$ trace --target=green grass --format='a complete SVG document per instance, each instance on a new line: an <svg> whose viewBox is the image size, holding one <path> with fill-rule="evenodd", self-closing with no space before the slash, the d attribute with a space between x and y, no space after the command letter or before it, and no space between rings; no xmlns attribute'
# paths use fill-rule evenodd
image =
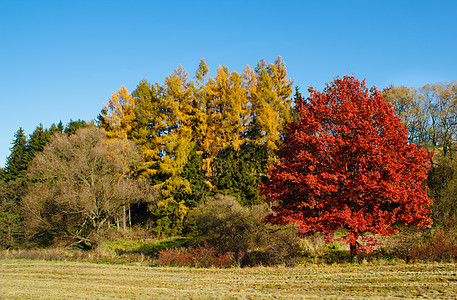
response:
<svg viewBox="0 0 457 300"><path fill-rule="evenodd" d="M0 299L66 299L70 298L87 299L106 299L110 298L139 299L260 299L349 298L457 298L457 265L439 263L417 264L358 264L310 265L290 268L282 267L268 267L217 269L172 268L168 267L154 268L142 266L111 265L84 263L29 260L0 260Z"/></svg>
<svg viewBox="0 0 457 300"><path fill-rule="evenodd" d="M102 248L105 247L111 250L114 250L118 255L136 253L140 253L148 255L152 255L156 254L161 251L181 246L185 244L188 239L184 237L171 237L171 238L160 240L147 240L143 241L127 240L123 240L105 241L101 246Z"/></svg>

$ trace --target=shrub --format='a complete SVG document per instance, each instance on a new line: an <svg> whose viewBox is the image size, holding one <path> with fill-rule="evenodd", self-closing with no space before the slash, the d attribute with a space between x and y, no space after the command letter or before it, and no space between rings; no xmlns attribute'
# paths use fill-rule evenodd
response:
<svg viewBox="0 0 457 300"><path fill-rule="evenodd" d="M415 244L411 248L409 252L410 256L413 260L420 260L443 261L453 261L457 259L457 233L455 227L451 228L447 228L437 227L432 230L426 234Z"/></svg>
<svg viewBox="0 0 457 300"><path fill-rule="evenodd" d="M296 259L299 255L300 251L300 241L295 229L290 226L274 227L266 224L268 230L264 232L263 241L256 246L258 246L256 250L247 252L241 261L241 266L252 266L261 265L266 266L282 264L287 265L293 265L296 263Z"/></svg>
<svg viewBox="0 0 457 300"><path fill-rule="evenodd" d="M226 196L218 194L212 197L208 197L205 204L191 211L188 216L188 226L190 229L190 234L198 245L204 242L220 251L226 251L233 252L237 261L242 265L269 265L286 263L299 253L299 239L297 235L296 229L291 226L281 226L262 223L262 219L270 212L265 205L254 206L250 208L241 206L234 197Z"/></svg>
<svg viewBox="0 0 457 300"><path fill-rule="evenodd" d="M205 241L212 246L222 249L227 249L231 251L247 250L252 242L252 237L256 229L253 221L249 216L249 209L241 206L234 197L217 194L213 197L208 197L205 204L198 207L190 212L188 216L188 223L191 230L191 235L198 241Z"/></svg>
<svg viewBox="0 0 457 300"><path fill-rule="evenodd" d="M437 226L430 229L422 230L418 230L406 227L402 228L400 232L391 236L377 237L378 245L373 252L368 255L363 255L367 260L380 259L401 259L407 262L414 261L452 261L457 259L457 225L448 222L447 226Z"/></svg>
<svg viewBox="0 0 457 300"><path fill-rule="evenodd" d="M379 258L384 259L400 259L404 260L408 262L412 259L410 251L422 239L422 231L412 229L404 228L398 233L394 234L390 236L378 237L377 238L378 245L373 252L370 254L369 259Z"/></svg>
<svg viewBox="0 0 457 300"><path fill-rule="evenodd" d="M221 252L210 246L206 245L201 247L189 248L178 248L165 250L160 252L156 261L155 264L161 266L199 267L206 268L211 267L226 268L235 265L235 261L233 252Z"/></svg>
<svg viewBox="0 0 457 300"><path fill-rule="evenodd" d="M325 242L325 237L319 233L315 233L315 234L309 236L303 237L300 241L300 251L302 256L307 257L316 257L325 253L325 248L328 246Z"/></svg>
<svg viewBox="0 0 457 300"><path fill-rule="evenodd" d="M323 235L319 233L315 233L315 234L304 237L300 240L300 252L302 256L300 263L324 263L328 264L337 263L347 263L351 261L350 251L348 245L336 239L331 244L327 244ZM342 234L341 232L337 232L338 236ZM361 257L361 254L357 255Z"/></svg>

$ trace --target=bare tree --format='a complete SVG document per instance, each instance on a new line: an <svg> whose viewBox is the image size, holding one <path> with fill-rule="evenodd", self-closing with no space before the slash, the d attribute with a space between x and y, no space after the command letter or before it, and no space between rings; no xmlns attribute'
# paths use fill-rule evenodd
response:
<svg viewBox="0 0 457 300"><path fill-rule="evenodd" d="M27 175L30 183L28 193L23 199L25 210L27 233L43 244L57 240L65 240L84 248L94 247L96 234L111 221L118 221L123 215L125 227L125 206L131 203L147 199L148 185L133 177L131 172L142 162L134 143L125 139L107 139L104 130L96 128L79 129L74 135L56 134L44 151L36 156L29 167Z"/></svg>

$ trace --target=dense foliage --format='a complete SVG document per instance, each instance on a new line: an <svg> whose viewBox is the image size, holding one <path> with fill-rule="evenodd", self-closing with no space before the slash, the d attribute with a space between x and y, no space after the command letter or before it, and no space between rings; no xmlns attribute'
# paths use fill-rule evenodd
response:
<svg viewBox="0 0 457 300"><path fill-rule="evenodd" d="M341 238L350 244L352 255L356 254L360 248L371 246L371 242L360 246L358 238L369 239L363 235L367 232L375 234L388 235L397 230L392 226L396 224L414 225L421 227L431 225L427 208L431 203L423 186L430 163L430 153L408 142L406 131L401 122L379 91L374 88L369 91L365 84L350 76L336 79L321 92L310 89L311 96L307 99L299 98L296 104L299 116L298 120L289 124L283 146L278 153L280 161L269 170L270 178L264 187L268 201L277 203L273 208L275 214L271 214L266 220L275 223L295 223L303 234L323 233L331 242L336 229L343 228L347 230L347 234Z"/></svg>
<svg viewBox="0 0 457 300"><path fill-rule="evenodd" d="M180 232L183 225L182 221L190 208L201 203L203 194L222 192L239 197L241 203L248 204L260 203L258 186L266 174L267 164L274 161L275 152L280 144L284 126L291 118L292 105L292 80L288 79L284 62L279 56L275 62L268 64L261 59L254 71L248 65L242 75L221 66L217 69L215 78L208 77L208 67L203 59L195 75L195 80L190 80L187 72L180 66L166 78L164 84L151 84L143 79L130 95L124 87L114 94L99 116L100 123L110 137L128 137L140 145L145 161L139 174L161 189L162 198L152 210L154 225L158 234L176 234ZM192 169L194 174L188 173Z"/></svg>
<svg viewBox="0 0 457 300"><path fill-rule="evenodd" d="M336 80L322 93L313 90L310 99L303 99L298 92L292 97L293 81L288 77L284 62L279 56L272 64L260 60L254 69L248 66L241 74L219 65L212 78L203 59L192 77L181 65L161 83L152 83L143 78L131 93L123 86L111 96L101 110L97 123L80 120L54 124L49 129L40 125L28 137L21 128L15 133L10 154L4 168L0 170L0 248L57 245L76 245L83 248L94 248L105 238L118 234L141 232L141 238L188 235L199 249L205 245L217 249L216 257L226 251L234 253L234 259L245 264L281 262L284 257L296 252L296 241L291 229L260 223L267 210L258 211L268 201L277 206L274 219L295 220L280 210L290 205L300 209L306 221L299 224L303 233L313 233L316 228L331 235L334 230L343 227L348 241L353 242L365 232L386 234L393 231L391 225L401 223L420 225L429 224L426 207L429 202L420 183L425 179L427 164L432 163L426 183L430 197L434 202L431 207L434 224L449 224L457 215L456 109L457 91L455 82L425 86L420 89L390 86L382 94L409 130L403 130L400 121L376 91L368 92L363 84L351 77ZM281 177L279 168L289 169L290 178L275 186L270 183ZM315 202L323 206L318 219L311 208ZM432 159L414 144L435 152ZM300 184L289 179L307 174ZM261 194L259 187L264 184L268 193ZM309 139L303 139L300 132L307 132ZM305 153L317 155L314 160Z"/></svg>

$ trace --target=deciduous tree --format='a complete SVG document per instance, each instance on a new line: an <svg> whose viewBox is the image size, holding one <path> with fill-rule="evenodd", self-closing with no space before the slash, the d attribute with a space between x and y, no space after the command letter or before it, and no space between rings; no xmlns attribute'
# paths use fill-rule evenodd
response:
<svg viewBox="0 0 457 300"><path fill-rule="evenodd" d="M248 99L243 85L242 78L238 73L234 72L229 74L227 68L220 66L218 69L216 79L210 78L206 86L207 102L207 130L203 144L203 148L208 157L204 160L204 166L209 177L212 174L213 162L218 152L227 147L232 147L237 151L244 142L244 136L249 120Z"/></svg>
<svg viewBox="0 0 457 300"><path fill-rule="evenodd" d="M134 118L134 101L132 96L123 85L117 92L113 92L112 96L108 102L103 108L99 118L101 126L106 130L106 134L110 137L114 137L127 138L127 136L130 132L132 127L132 123Z"/></svg>
<svg viewBox="0 0 457 300"><path fill-rule="evenodd" d="M386 100L393 104L395 111L401 116L405 126L409 128L408 136L411 142L421 145L435 152L427 182L429 194L434 202L432 209L435 223L447 224L456 216L457 198L455 191L455 179L457 172L456 164L457 138L457 81L447 83L427 84L417 90L413 88L391 86L383 91Z"/></svg>
<svg viewBox="0 0 457 300"><path fill-rule="evenodd" d="M125 205L145 198L146 185L140 189L140 182L131 177L131 169L140 162L135 145L126 139L107 139L104 130L96 128L79 129L75 134L68 136L64 134L56 134L44 151L38 154L30 165L27 175L30 183L29 190L23 201L25 212L27 236L43 244L57 239L70 241L82 247L93 247L96 241L95 235L111 221L119 220L121 215L121 208Z"/></svg>
<svg viewBox="0 0 457 300"><path fill-rule="evenodd" d="M390 86L383 90L383 95L386 100L391 103L395 112L401 119L405 127L408 127L408 139L412 142L418 145L423 146L427 145L429 132L427 111L425 108L424 101L416 89L403 86L396 87Z"/></svg>
<svg viewBox="0 0 457 300"><path fill-rule="evenodd" d="M265 219L274 223L295 223L302 234L310 234L320 232L327 236L327 241L332 241L335 230L343 227L348 233L342 238L350 245L352 257L362 249L367 250L376 242L364 233L387 235L396 232L395 224L413 225L420 227L429 226L431 221L427 207L432 203L423 184L430 165L430 153L407 141L407 130L403 126L400 119L376 88L368 89L364 83L351 76L336 79L321 92L309 88L311 95L307 100L299 96L296 105L299 116L297 121L289 123L283 146L279 152L280 161L269 170L271 178L263 187L267 200L273 203L274 213ZM366 245L358 244L365 239Z"/></svg>
<svg viewBox="0 0 457 300"><path fill-rule="evenodd" d="M251 96L250 101L252 104L250 138L253 142L266 145L269 152L269 158L271 163L280 144L284 132L286 123L291 120L292 90L293 81L287 78L287 73L285 65L280 56L273 63L268 64L263 60L259 61L255 70L255 76L251 76L251 80L255 80L255 88L251 87L249 94Z"/></svg>
<svg viewBox="0 0 457 300"><path fill-rule="evenodd" d="M161 138L165 133L165 109L159 96L157 91L159 87L152 84L145 80L141 80L132 94L135 103L134 110L134 121L132 125L132 137L136 144L138 144L145 160L141 172L141 176L149 178L157 174L161 153Z"/></svg>

